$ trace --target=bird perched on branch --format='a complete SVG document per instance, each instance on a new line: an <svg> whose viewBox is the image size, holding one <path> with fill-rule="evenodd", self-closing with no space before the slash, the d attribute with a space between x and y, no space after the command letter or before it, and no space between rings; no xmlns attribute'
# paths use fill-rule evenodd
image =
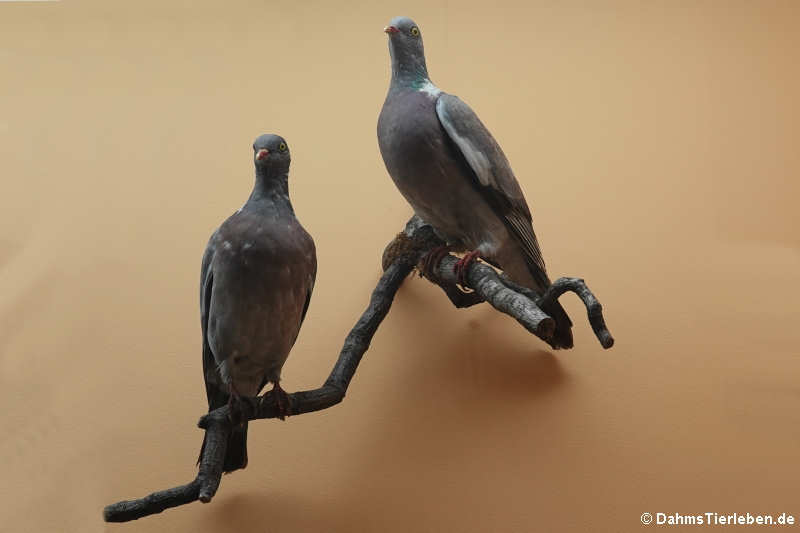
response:
<svg viewBox="0 0 800 533"><path fill-rule="evenodd" d="M278 135L261 135L254 141L255 185L246 203L212 234L202 260L200 291L201 323L203 339L203 368L210 412L228 403L234 404L239 396L254 397L269 382L274 384L273 392L283 415L288 407L288 397L279 384L282 368L297 337L311 298L317 267L314 241L296 218L288 193L288 175L291 157L286 141ZM247 421L235 427L229 439L224 464L225 473L247 465Z"/></svg>
<svg viewBox="0 0 800 533"><path fill-rule="evenodd" d="M414 21L406 17L395 17L384 30L387 34L391 59L391 84L379 117L377 131L380 150L389 174L418 216L431 225L448 244L449 251L470 251L457 265L462 278L470 262L480 257L503 270L515 282L541 294L550 283L532 224L531 214L518 182L501 148L471 108L457 97L443 92L428 77L421 32ZM555 333L550 343L553 348L572 348L571 320L557 300L543 310L556 321Z"/></svg>

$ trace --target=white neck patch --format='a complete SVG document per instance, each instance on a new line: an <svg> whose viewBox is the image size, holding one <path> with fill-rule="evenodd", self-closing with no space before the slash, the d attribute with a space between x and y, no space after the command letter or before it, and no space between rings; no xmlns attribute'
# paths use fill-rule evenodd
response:
<svg viewBox="0 0 800 533"><path fill-rule="evenodd" d="M417 90L424 92L433 97L438 97L442 91L437 87L429 80L426 80L422 86Z"/></svg>

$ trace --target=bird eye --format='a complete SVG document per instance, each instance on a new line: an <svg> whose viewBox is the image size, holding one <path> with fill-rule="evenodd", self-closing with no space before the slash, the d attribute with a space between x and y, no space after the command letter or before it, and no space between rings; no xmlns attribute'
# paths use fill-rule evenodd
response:
<svg viewBox="0 0 800 533"><path fill-rule="evenodd" d="M410 33L414 36L419 36L420 32L418 28L416 26L411 28Z"/></svg>
<svg viewBox="0 0 800 533"><path fill-rule="evenodd" d="M287 145L283 142L282 141L279 145L279 150L283 152L284 151L286 151L287 147Z"/></svg>

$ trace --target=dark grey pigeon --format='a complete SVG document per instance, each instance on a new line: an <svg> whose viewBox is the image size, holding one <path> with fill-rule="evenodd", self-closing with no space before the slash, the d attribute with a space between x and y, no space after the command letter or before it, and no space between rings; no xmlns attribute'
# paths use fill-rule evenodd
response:
<svg viewBox="0 0 800 533"><path fill-rule="evenodd" d="M276 135L261 135L254 142L255 184L248 201L212 234L202 261L200 299L203 342L203 365L209 409L213 410L236 400L238 396L256 396L267 383L271 382L282 410L286 407L286 394L279 386L281 370L296 339L308 308L315 280L317 266L314 241L296 218L288 195L289 149L284 139ZM246 422L235 428L229 440L224 465L225 473L247 465L246 435L248 426Z"/></svg>
<svg viewBox="0 0 800 533"><path fill-rule="evenodd" d="M396 16L384 30L388 35L392 71L391 84L378 121L377 133L381 153L388 171L400 191L421 218L432 226L454 251L471 251L459 265L462 270L478 255L501 269L515 282L541 293L550 283L532 224L532 217L521 189L501 148L471 108L457 97L441 91L428 77L420 28L409 18ZM551 345L555 348L573 347L570 319L559 302L544 309L557 323Z"/></svg>

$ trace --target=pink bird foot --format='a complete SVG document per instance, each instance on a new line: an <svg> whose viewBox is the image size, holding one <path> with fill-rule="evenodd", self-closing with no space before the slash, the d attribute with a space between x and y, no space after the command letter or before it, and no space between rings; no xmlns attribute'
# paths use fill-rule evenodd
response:
<svg viewBox="0 0 800 533"><path fill-rule="evenodd" d="M290 402L291 404L288 394L280 387L279 383L275 382L273 388L269 393L273 395L278 409L278 418L282 420L291 415Z"/></svg>
<svg viewBox="0 0 800 533"><path fill-rule="evenodd" d="M424 257L421 262L422 262L420 273L423 277L430 279L437 279L435 272L443 258L450 252L450 247L446 245L442 246L439 246L429 251Z"/></svg>
<svg viewBox="0 0 800 533"><path fill-rule="evenodd" d="M480 258L480 253L478 250L474 250L468 253L455 264L454 269L458 282L463 288L468 286L466 277L470 265L476 261L476 259Z"/></svg>

